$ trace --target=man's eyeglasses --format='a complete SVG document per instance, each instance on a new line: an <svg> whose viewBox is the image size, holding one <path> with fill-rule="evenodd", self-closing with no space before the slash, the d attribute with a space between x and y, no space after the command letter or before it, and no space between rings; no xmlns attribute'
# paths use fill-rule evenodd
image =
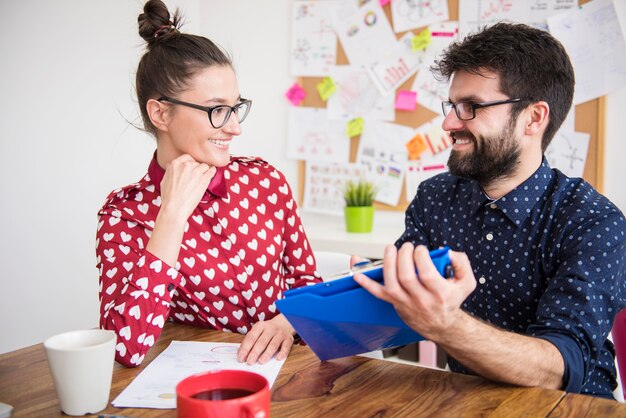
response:
<svg viewBox="0 0 626 418"><path fill-rule="evenodd" d="M475 113L476 109L498 105L519 102L525 99L517 98L512 99L500 100L479 103L467 102L461 102L455 103L448 101L442 101L442 107L443 115L447 116L452 109L454 109L459 120L467 121L474 119L476 115Z"/></svg>
<svg viewBox="0 0 626 418"><path fill-rule="evenodd" d="M165 96L163 96L156 100L162 102L168 102L174 104L185 106L203 111L207 113L211 125L216 129L223 127L228 121L232 113L236 115L239 123L242 123L250 111L252 101L247 99L240 99L240 102L234 106L222 105L211 107L207 107L185 102Z"/></svg>

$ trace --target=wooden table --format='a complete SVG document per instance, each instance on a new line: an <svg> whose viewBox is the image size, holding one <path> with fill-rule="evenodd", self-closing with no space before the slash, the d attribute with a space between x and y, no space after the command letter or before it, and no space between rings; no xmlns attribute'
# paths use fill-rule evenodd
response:
<svg viewBox="0 0 626 418"><path fill-rule="evenodd" d="M538 388L523 388L494 383L478 377L456 374L388 361L356 356L321 363L307 346L295 346L283 367L272 389L271 417L402 417L433 416L468 417L480 416L501 417L525 416L540 417L602 417L615 416L626 417L626 405L603 399ZM13 417L62 417L42 344L0 355L0 401L14 406ZM131 369L115 364L110 400L114 399L172 340L240 342L242 335L200 329L178 324L168 323L156 345L152 348L141 367ZM115 408L110 405L103 413L137 417L176 417L175 410Z"/></svg>

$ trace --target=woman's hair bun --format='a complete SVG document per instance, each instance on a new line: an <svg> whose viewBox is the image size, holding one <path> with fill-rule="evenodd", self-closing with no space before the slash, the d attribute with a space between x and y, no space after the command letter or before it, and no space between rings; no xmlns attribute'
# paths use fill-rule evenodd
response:
<svg viewBox="0 0 626 418"><path fill-rule="evenodd" d="M143 11L138 17L139 35L147 42L149 47L170 37L175 34L179 34L178 29L180 22L179 10L177 9L172 18L167 7L162 0L148 0L144 6Z"/></svg>

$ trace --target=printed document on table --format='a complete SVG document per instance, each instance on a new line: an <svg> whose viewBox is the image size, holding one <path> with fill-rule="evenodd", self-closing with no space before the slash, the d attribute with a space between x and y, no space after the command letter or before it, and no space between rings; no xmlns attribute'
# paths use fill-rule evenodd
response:
<svg viewBox="0 0 626 418"><path fill-rule="evenodd" d="M175 390L177 383L190 375L206 371L227 369L246 370L263 375L272 387L285 360L278 361L274 358L265 364L248 365L237 361L236 354L240 343L172 341L168 347L158 356L111 402L114 407L124 407L170 409L176 409L176 395Z"/></svg>

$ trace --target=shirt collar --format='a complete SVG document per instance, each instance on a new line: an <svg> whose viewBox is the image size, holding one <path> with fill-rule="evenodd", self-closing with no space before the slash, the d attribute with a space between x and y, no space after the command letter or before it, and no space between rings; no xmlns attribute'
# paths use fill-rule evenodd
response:
<svg viewBox="0 0 626 418"><path fill-rule="evenodd" d="M211 180L203 197L202 200L207 200L213 195L220 198L226 198L228 195L226 182L224 174L225 167L218 167L214 176ZM156 150L148 168L148 175L155 186L156 190L160 192L160 184L166 171L158 164L156 157Z"/></svg>
<svg viewBox="0 0 626 418"><path fill-rule="evenodd" d="M520 226L527 217L530 216L532 210L542 197L552 181L554 175L552 170L544 156L540 166L531 176L506 195L495 201L488 197L477 182L473 181L473 188L471 194L471 204L474 209L474 213L483 207L489 204L495 204L515 225Z"/></svg>

